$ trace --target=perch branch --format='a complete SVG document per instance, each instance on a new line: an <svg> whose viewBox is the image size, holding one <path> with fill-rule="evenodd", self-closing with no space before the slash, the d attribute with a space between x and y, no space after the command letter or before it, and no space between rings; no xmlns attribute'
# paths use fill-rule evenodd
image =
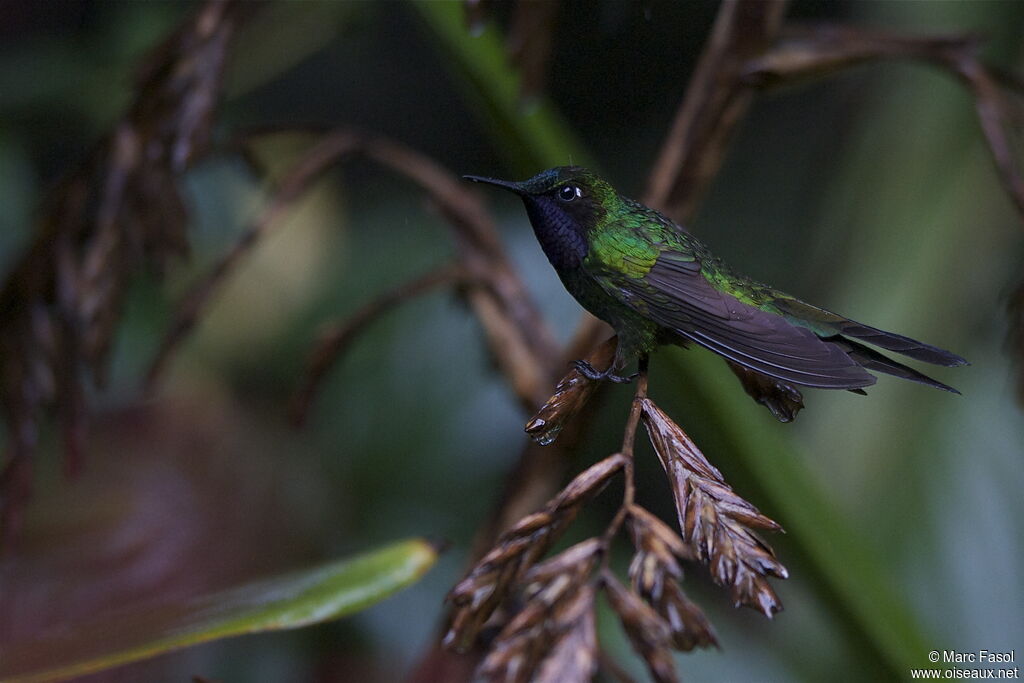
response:
<svg viewBox="0 0 1024 683"><path fill-rule="evenodd" d="M661 210L680 222L688 220L719 169L736 127L748 110L754 90L743 77L744 65L770 48L779 28L787 2L776 0L726 0L717 15L709 42L702 54L668 136L652 169L644 202Z"/></svg>
<svg viewBox="0 0 1024 683"><path fill-rule="evenodd" d="M932 65L962 81L973 95L978 120L1001 182L1020 215L1024 219L1024 184L1008 132L1011 119L1010 106L1001 87L1016 89L1022 84L1014 75L988 68L978 56L979 40L972 35L960 35L929 37L908 36L865 28L827 25L818 25L785 31L784 39L772 50L748 61L743 70L748 82L764 87L827 76L854 65L886 59L910 59Z"/></svg>
<svg viewBox="0 0 1024 683"><path fill-rule="evenodd" d="M648 356L641 356L639 363L639 374L636 388L629 415L626 424L620 452L624 457L623 471L624 479L623 486L624 490L622 504L602 536L602 546L604 554L602 558L602 567L607 570L611 552L611 545L632 507L635 499L634 456L636 434L641 419L643 404L647 397L648 387Z"/></svg>

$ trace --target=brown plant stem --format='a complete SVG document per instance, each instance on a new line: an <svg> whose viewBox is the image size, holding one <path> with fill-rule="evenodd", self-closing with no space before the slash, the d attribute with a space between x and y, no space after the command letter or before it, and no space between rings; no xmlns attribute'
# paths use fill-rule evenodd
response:
<svg viewBox="0 0 1024 683"><path fill-rule="evenodd" d="M191 333L210 304L211 300L245 257L269 231L279 224L282 217L295 202L341 158L355 150L358 141L355 135L347 130L324 136L289 170L276 189L267 205L243 232L232 248L222 256L208 274L193 285L182 299L150 365L144 383L146 392L153 391L164 373L171 358L185 338Z"/></svg>
<svg viewBox="0 0 1024 683"><path fill-rule="evenodd" d="M637 384L628 419L625 426L623 440L620 452L626 459L623 466L623 499L620 507L602 536L603 555L602 560L602 568L607 569L610 561L612 541L619 531L635 499L634 456L636 435L642 414L643 403L648 394L648 355L642 355L639 360Z"/></svg>
<svg viewBox="0 0 1024 683"><path fill-rule="evenodd" d="M742 75L746 62L758 56L770 47L778 31L787 3L783 0L724 0L716 18L710 39L702 54L668 136L652 169L644 203L660 209L676 220L683 221L689 218L720 168L726 150L738 123L746 113L755 91Z"/></svg>
<svg viewBox="0 0 1024 683"><path fill-rule="evenodd" d="M207 275L195 285L183 299L151 365L146 382L147 388L153 388L179 344L194 328L210 301L247 253L278 222L283 213L331 167L357 152L421 186L450 228L456 246L460 267L465 270L466 298L484 330L491 354L519 401L526 409L533 410L547 397L547 387L559 352L552 334L515 269L508 260L491 217L477 195L448 170L414 150L381 136L346 128L323 134L286 174L269 203L236 243Z"/></svg>
<svg viewBox="0 0 1024 683"><path fill-rule="evenodd" d="M298 387L290 400L289 417L294 426L299 427L305 423L311 403L317 394L326 375L348 349L353 341L373 322L383 314L404 303L439 287L452 286L466 281L465 270L455 264L447 264L401 284L365 304L344 320L331 323L324 329L308 357L305 371Z"/></svg>
<svg viewBox="0 0 1024 683"><path fill-rule="evenodd" d="M542 92L549 62L559 3L555 0L519 0L515 5L511 24L506 44L506 49L512 62L518 67L521 76L519 96L522 100L527 101L537 96Z"/></svg>
<svg viewBox="0 0 1024 683"><path fill-rule="evenodd" d="M825 24L786 31L784 39L771 50L749 61L744 67L745 77L751 84L766 87L832 75L853 65L885 59L910 59L932 65L962 81L973 95L977 117L1000 180L1020 215L1024 218L1024 180L1015 157L1009 134L1011 114L1003 89L1019 89L1020 81L1012 75L987 67L978 56L978 39L973 35L930 36L908 36L879 30Z"/></svg>

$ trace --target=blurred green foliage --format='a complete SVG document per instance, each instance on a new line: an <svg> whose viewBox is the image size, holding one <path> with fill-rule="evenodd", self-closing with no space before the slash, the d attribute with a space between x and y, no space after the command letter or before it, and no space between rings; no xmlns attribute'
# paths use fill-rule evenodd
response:
<svg viewBox="0 0 1024 683"><path fill-rule="evenodd" d="M1014 400L1009 360L1000 350L1005 329L1002 295L1019 275L1023 249L1019 222L997 182L965 89L925 66L887 63L860 67L826 81L766 94L757 101L692 229L738 270L863 321L951 348L974 365L938 376L964 391L960 398L883 378L866 399L841 392L806 392L807 408L793 425L779 425L749 400L723 366L699 351L659 353L653 364L652 395L687 429L737 490L789 530L772 542L792 577L776 584L787 610L773 622L731 608L725 595L694 571L685 585L713 620L725 649L682 656L678 669L690 680L868 680L897 677L933 649L1009 649L1024 642L1020 587L1024 584L1023 423ZM224 454L223 480L252 467L251 440L281 459L259 481L289 490L279 508L281 529L301 529L305 547L265 544L281 567L419 533L451 538L455 546L423 583L347 623L206 646L129 669L137 679L172 680L194 673L231 680L393 679L407 670L431 639L445 590L458 578L477 522L485 516L525 438L516 402L488 363L474 319L450 295L435 293L379 320L333 372L304 432L288 433L283 414L310 342L324 320L345 315L382 290L443 261L451 250L441 225L409 185L364 162L356 161L319 184L239 271L177 360L153 412L172 402L204 415L212 401L230 407L209 417L231 427L205 429L205 448ZM522 110L494 26L477 38L461 33L457 4L281 3L256 18L238 41L219 128L223 139L247 124L356 123L425 151L456 172L517 176L570 160L597 164L626 194L638 195L714 17L714 3L573 3L561 6L546 98ZM174 26L188 7L167 3L90 2L68 12L25 1L0 32L0 269L18 257L43 194L95 142L128 99L131 69L146 48ZM177 295L227 247L259 205L265 185L237 159L213 157L187 178L194 215L193 254L166 285L136 283L119 338L113 387L93 400L105 419L126 429L137 423L138 382ZM989 36L988 59L1019 68L1024 5L1005 2L794 3L789 18L848 21L914 32L980 32ZM508 247L540 304L565 337L579 312L546 264L516 201L494 199ZM579 467L616 449L629 391L613 388L578 459ZM672 520L669 492L648 451L640 449L640 502ZM132 456L130 448L97 429L92 449L115 461ZM633 661L613 619L603 618L601 639L626 661ZM296 158L294 146L262 150L271 170ZM258 487L233 500L230 483L217 489L236 507L259 506ZM193 447L184 441L167 467L186 467ZM580 524L603 522L598 503ZM41 457L56 460L56 444ZM243 552L260 553L256 539Z"/></svg>
<svg viewBox="0 0 1024 683"><path fill-rule="evenodd" d="M351 558L238 586L223 592L204 595L158 609L148 606L141 610L124 609L104 619L84 621L67 631L66 639L28 641L6 649L0 672L6 680L27 681L61 680L115 667L205 642L238 635L298 628L335 619L367 608L418 579L435 562L438 550L422 539L411 539Z"/></svg>

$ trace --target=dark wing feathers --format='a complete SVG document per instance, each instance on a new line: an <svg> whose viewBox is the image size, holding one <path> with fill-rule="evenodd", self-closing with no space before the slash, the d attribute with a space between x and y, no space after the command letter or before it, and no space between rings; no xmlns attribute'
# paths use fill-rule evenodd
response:
<svg viewBox="0 0 1024 683"><path fill-rule="evenodd" d="M700 274L699 263L669 254L662 254L642 279L631 278L620 273L602 273L628 305L657 323L743 366L772 377L806 386L829 388L857 388L873 384L876 380L841 349L823 341L810 330L792 325L780 316L765 312L719 291Z"/></svg>
<svg viewBox="0 0 1024 683"><path fill-rule="evenodd" d="M772 301L783 313L794 317L824 325L838 333L920 361L950 367L960 366L969 364L964 358L943 349L900 335L882 330L850 320L826 310L789 297L781 297Z"/></svg>
<svg viewBox="0 0 1024 683"><path fill-rule="evenodd" d="M643 278L632 278L616 272L602 272L603 278L629 306L657 323L743 367L782 381L810 387L849 389L861 393L860 388L875 384L876 378L866 370L885 373L952 392L956 390L839 334L846 335L919 360L947 366L963 365L966 361L952 353L905 337L866 326L792 298L781 296L773 301L783 315L766 312L719 290L701 275L701 260L683 253L668 251L661 254ZM822 330L821 336L808 327L792 323L785 316L808 322ZM838 334L830 335L825 330L833 330Z"/></svg>

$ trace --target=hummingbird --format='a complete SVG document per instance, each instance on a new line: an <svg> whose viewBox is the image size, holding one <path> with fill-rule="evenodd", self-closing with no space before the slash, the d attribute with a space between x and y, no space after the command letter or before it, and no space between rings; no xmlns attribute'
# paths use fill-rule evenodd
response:
<svg viewBox="0 0 1024 683"><path fill-rule="evenodd" d="M521 182L468 175L463 179L498 186L520 196L540 246L566 288L582 307L611 326L619 338L612 365L601 372L582 359L573 364L587 379L629 383L634 377L619 374L635 358L642 367L656 346L697 344L725 358L751 396L770 409L779 420L787 423L803 405L799 387L849 390L861 394L878 379L869 370L910 380L953 393L960 392L886 356L866 344L932 364L951 367L968 364L965 359L950 352L901 335L871 327L810 304L733 271L684 228L657 211L619 194L608 182L580 166L566 166L549 169Z"/></svg>

